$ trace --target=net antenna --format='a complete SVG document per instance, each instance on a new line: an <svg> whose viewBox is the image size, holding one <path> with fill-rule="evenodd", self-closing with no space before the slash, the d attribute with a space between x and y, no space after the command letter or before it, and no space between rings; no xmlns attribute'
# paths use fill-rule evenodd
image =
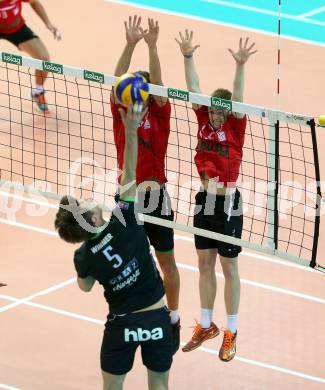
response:
<svg viewBox="0 0 325 390"><path fill-rule="evenodd" d="M320 217L320 204L319 169L315 131L313 117L229 101L217 101L210 96L149 84L149 93L170 98L172 105L171 130L166 159L167 186L175 211L175 223L144 215L144 221L166 226L186 233L200 235L280 257L293 262L320 270L316 260ZM97 72L0 52L0 187L9 197L11 192L26 192L31 196L39 195L57 200L65 194L86 198L93 197L109 211L115 206L113 198L116 191L117 175L116 152L112 128L112 119L109 105L111 88L115 83L116 77ZM209 107L221 104L233 112L247 114L248 120L241 171L238 186L244 197L244 227L242 239L224 235L193 227L193 212L196 193L201 184L194 162L195 147L197 142L197 123L191 107L192 103ZM46 70L49 74L46 85L50 114L37 113L30 96L33 80L34 69ZM299 179L301 189L297 195L294 182Z"/></svg>

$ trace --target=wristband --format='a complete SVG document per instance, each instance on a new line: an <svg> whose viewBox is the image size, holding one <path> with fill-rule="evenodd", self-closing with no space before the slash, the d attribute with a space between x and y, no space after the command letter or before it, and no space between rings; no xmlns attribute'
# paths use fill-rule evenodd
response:
<svg viewBox="0 0 325 390"><path fill-rule="evenodd" d="M184 57L189 59L193 57L193 54L187 54L189 55L184 55Z"/></svg>

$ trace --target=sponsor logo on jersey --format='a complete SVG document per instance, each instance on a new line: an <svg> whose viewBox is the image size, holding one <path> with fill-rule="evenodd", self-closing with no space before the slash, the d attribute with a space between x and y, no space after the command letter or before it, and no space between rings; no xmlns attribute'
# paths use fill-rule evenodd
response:
<svg viewBox="0 0 325 390"><path fill-rule="evenodd" d="M141 343L142 341L157 340L162 339L164 335L163 333L163 329L160 327L158 327L151 330L151 331L146 329L138 328L135 330L131 330L127 328L124 329L124 338L125 342L136 342L140 341Z"/></svg>
<svg viewBox="0 0 325 390"><path fill-rule="evenodd" d="M132 272L136 271L139 267L139 265L137 259L134 257L124 268L117 276L109 280L109 282L111 285L115 285L118 283L122 282L125 278L129 277L132 273Z"/></svg>
<svg viewBox="0 0 325 390"><path fill-rule="evenodd" d="M133 273L126 279L122 282L119 283L114 286L113 290L114 292L122 290L124 288L129 287L135 283L140 275L140 269L135 269L137 270Z"/></svg>
<svg viewBox="0 0 325 390"><path fill-rule="evenodd" d="M146 119L143 125L143 126L144 129L148 129L152 126L150 126L150 121L147 119Z"/></svg>
<svg viewBox="0 0 325 390"><path fill-rule="evenodd" d="M229 154L229 146L218 143L212 141L201 139L198 140L197 149L200 151L205 151L214 152L218 155L222 157L227 157Z"/></svg>
<svg viewBox="0 0 325 390"><path fill-rule="evenodd" d="M219 142L223 142L226 141L226 136L224 131L218 131L217 134L218 140Z"/></svg>

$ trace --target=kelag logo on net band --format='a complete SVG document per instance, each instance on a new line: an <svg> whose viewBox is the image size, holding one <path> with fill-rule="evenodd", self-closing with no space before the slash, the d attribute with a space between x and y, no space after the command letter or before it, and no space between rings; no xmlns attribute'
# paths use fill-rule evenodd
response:
<svg viewBox="0 0 325 390"><path fill-rule="evenodd" d="M96 82L100 83L104 83L104 74L98 73L93 71L85 70L84 71L84 79L87 80Z"/></svg>
<svg viewBox="0 0 325 390"><path fill-rule="evenodd" d="M43 61L43 70L48 72L60 74L63 74L63 66L60 64L50 62L46 61Z"/></svg>
<svg viewBox="0 0 325 390"><path fill-rule="evenodd" d="M215 97L212 97L211 100L211 106L217 108L229 111L232 111L232 101L219 98Z"/></svg>
<svg viewBox="0 0 325 390"><path fill-rule="evenodd" d="M17 55L12 54L3 52L2 55L2 61L8 63L16 65L22 65L22 57Z"/></svg>
<svg viewBox="0 0 325 390"><path fill-rule="evenodd" d="M185 101L189 101L189 92L182 90L175 89L171 88L168 88L168 97L171 98L180 100Z"/></svg>

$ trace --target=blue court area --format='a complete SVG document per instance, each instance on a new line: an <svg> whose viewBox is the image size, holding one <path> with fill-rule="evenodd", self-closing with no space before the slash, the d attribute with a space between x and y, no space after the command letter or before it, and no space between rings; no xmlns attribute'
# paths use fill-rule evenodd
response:
<svg viewBox="0 0 325 390"><path fill-rule="evenodd" d="M274 34L278 34L278 0L244 0L232 1L210 0L114 0L112 1L123 4L127 4L160 11L209 21L221 24L267 33ZM304 41L325 46L325 5L324 0L281 0L281 35L290 38Z"/></svg>

